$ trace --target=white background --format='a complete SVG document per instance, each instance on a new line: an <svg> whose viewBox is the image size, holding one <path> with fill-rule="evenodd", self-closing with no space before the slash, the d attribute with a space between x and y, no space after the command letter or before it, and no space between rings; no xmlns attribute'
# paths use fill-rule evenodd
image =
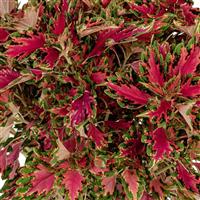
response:
<svg viewBox="0 0 200 200"><path fill-rule="evenodd" d="M23 166L25 162L25 158L21 153L19 157L20 166ZM200 0L193 0L194 4L193 7L197 7L200 8ZM20 1L20 9L23 5L24 4L28 2L28 0L27 0L18 0L19 3ZM3 181L0 177L0 189L2 187L5 181Z"/></svg>

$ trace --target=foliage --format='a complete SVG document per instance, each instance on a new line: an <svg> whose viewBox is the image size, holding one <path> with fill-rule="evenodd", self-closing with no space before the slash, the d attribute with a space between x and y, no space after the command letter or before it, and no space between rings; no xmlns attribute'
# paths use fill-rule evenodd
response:
<svg viewBox="0 0 200 200"><path fill-rule="evenodd" d="M68 199L72 200L97 199L114 200L127 199L141 200L166 199L179 200L200 199L200 138L199 134L200 126L200 23L199 10L192 8L192 1L188 0L78 0L31 0L20 10L15 1L9 1L0 0L0 168L1 176L5 183L1 191L1 199L5 200ZM25 166L20 166L18 159L20 152L26 156Z"/></svg>

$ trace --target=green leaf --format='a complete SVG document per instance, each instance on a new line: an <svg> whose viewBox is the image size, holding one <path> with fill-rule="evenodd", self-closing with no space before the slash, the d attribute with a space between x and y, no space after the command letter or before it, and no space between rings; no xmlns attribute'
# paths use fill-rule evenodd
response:
<svg viewBox="0 0 200 200"><path fill-rule="evenodd" d="M23 193L27 192L30 187L31 186L26 185L28 186L20 187L19 186L16 190L17 193Z"/></svg>
<svg viewBox="0 0 200 200"><path fill-rule="evenodd" d="M25 184L29 182L32 178L33 177L27 177L23 178L24 177L20 178L16 181L16 184L20 185L21 184Z"/></svg>

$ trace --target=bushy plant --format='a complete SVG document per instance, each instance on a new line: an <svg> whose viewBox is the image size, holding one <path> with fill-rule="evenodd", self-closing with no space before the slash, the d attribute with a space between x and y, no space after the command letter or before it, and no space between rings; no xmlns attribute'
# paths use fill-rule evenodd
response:
<svg viewBox="0 0 200 200"><path fill-rule="evenodd" d="M70 199L91 200L152 200L156 199L187 200L199 200L200 182L200 95L200 19L199 10L192 8L192 1L188 0L38 0L31 0L20 10L15 1L0 0L0 138L0 172L5 183L1 190L1 199L8 200ZM18 158L21 152L26 158L25 165L20 167Z"/></svg>

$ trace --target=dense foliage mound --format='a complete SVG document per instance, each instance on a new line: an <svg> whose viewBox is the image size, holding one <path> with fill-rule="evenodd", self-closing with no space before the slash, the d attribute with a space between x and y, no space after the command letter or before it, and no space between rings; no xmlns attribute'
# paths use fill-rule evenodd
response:
<svg viewBox="0 0 200 200"><path fill-rule="evenodd" d="M0 168L1 176L5 183L2 189L0 199L7 200L51 200L74 199L87 200L154 200L158 199L185 200L200 199L200 92L200 10L192 8L192 1L188 0L48 0L31 0L20 10L15 1L0 0ZM20 166L18 159L21 152L26 157L25 166Z"/></svg>

